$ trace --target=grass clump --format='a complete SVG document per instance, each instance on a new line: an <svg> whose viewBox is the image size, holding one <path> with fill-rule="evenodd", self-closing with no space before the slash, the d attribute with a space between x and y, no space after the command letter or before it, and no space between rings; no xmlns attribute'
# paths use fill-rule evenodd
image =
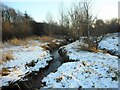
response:
<svg viewBox="0 0 120 90"><path fill-rule="evenodd" d="M2 54L2 61L5 62L11 60L15 59L14 58L11 52L6 52L8 53Z"/></svg>
<svg viewBox="0 0 120 90"><path fill-rule="evenodd" d="M13 45L19 45L24 44L24 41L20 39L14 38L8 41L8 42Z"/></svg>
<svg viewBox="0 0 120 90"><path fill-rule="evenodd" d="M37 59L36 63L33 59L30 63L26 63L26 65L24 66L29 67L34 67L35 65L38 61Z"/></svg>
<svg viewBox="0 0 120 90"><path fill-rule="evenodd" d="M5 76L9 74L10 72L11 71L6 68L2 68L2 76Z"/></svg>
<svg viewBox="0 0 120 90"><path fill-rule="evenodd" d="M50 42L56 38L49 36L42 36L42 38L41 36L39 40L45 42Z"/></svg>

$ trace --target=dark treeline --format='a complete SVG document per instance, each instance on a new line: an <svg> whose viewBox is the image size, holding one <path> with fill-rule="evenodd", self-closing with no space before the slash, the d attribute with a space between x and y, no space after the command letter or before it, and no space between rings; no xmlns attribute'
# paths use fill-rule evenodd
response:
<svg viewBox="0 0 120 90"><path fill-rule="evenodd" d="M79 3L78 5L74 5L72 9L68 11L68 13L61 12L60 16L61 16L59 24L58 24L53 21L52 21L48 23L44 22L45 23L39 23L34 21L27 13L28 12L22 13L20 12L15 10L15 9L5 6L7 5L1 4L2 10L2 38L3 42L5 40L11 39L16 37L17 38L23 38L28 37L34 35L40 35L38 36L44 35L48 35L52 36L53 35L57 35L71 37L77 39L79 35L80 36L99 36L103 35L107 33L113 33L118 32L118 27L120 27L120 21L117 19L113 19L106 21L101 20L103 19L95 19L93 20L91 15L89 12L89 8L85 8L90 4L88 3L83 3L86 5L83 5L84 7Z"/></svg>
<svg viewBox="0 0 120 90"><path fill-rule="evenodd" d="M8 40L14 38L23 38L28 37L34 35L40 35L38 36L43 35L61 35L63 34L59 32L61 32L61 26L57 25L58 24L43 23L41 22L39 23L33 20L27 13L28 12L22 13L20 12L15 10L15 9L9 7L1 3L2 15L2 40L5 41L3 40Z"/></svg>
<svg viewBox="0 0 120 90"><path fill-rule="evenodd" d="M31 22L33 21L31 17L29 16L28 15L26 12L24 14L18 11L16 11L12 8L5 6L7 5L1 4L2 10L2 39L5 40L10 39L15 37L18 38L26 37L32 35L32 31Z"/></svg>

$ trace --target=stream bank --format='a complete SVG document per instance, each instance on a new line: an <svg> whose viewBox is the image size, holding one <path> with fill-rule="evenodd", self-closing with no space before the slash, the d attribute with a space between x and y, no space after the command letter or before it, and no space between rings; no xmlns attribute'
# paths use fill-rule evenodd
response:
<svg viewBox="0 0 120 90"><path fill-rule="evenodd" d="M49 65L48 66L44 68L39 70L39 72L33 72L28 75L25 77L24 76L24 81L18 81L14 83L11 83L9 86L5 87L7 86L2 87L2 90L33 90L40 89L43 85L44 87L44 83L41 82L43 78L47 76L49 73L54 72L56 71L58 67L60 67L63 63L64 62L61 56L59 55L58 50L59 49L55 49L55 50L51 52L52 57L53 55L53 60L49 62Z"/></svg>
<svg viewBox="0 0 120 90"><path fill-rule="evenodd" d="M56 72L58 67L60 67L63 63L64 61L62 57L60 56L58 50L59 52L59 47L60 47L69 43L71 43L65 40L54 40L50 43L43 45L45 46L40 46L46 50L50 51L51 55L53 59L52 60L47 62L49 64L44 68L40 68L39 71L34 71L31 73L24 75L26 76L21 79L13 83L13 82L11 83L10 81L9 86L2 86L2 89L0 90L34 90L39 89L45 85L45 83L42 83L42 79L52 72Z"/></svg>

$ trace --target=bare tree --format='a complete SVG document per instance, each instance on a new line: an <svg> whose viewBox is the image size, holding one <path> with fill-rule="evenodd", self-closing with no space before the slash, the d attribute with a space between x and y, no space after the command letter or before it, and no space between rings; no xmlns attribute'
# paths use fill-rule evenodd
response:
<svg viewBox="0 0 120 90"><path fill-rule="evenodd" d="M68 13L69 15L70 26L72 30L74 38L75 37L77 37L82 35L82 32L81 29L82 31L81 27L82 25L81 24L83 16L82 17L82 13L81 9L82 11L81 6L80 4L82 3L77 4L79 5L74 4L74 5L70 10Z"/></svg>
<svg viewBox="0 0 120 90"><path fill-rule="evenodd" d="M87 35L89 38L90 34L89 28L90 26L90 18L91 20L90 16L90 12L89 11L91 10L89 10L91 6L90 3L91 5L91 0L90 1L86 0L84 0L83 4L84 6L84 13L85 17L87 24L86 22L87 26Z"/></svg>
<svg viewBox="0 0 120 90"><path fill-rule="evenodd" d="M2 18L2 38L5 40L10 39L14 37L20 37L18 38L22 37L20 38L25 37L26 37L30 35L32 35L32 33L31 29L32 29L30 24L31 20L32 20L30 16L29 17L27 13L24 14L20 12L17 12L15 9L8 7L5 5L1 3L0 6L1 4Z"/></svg>
<svg viewBox="0 0 120 90"><path fill-rule="evenodd" d="M59 23L61 27L61 34L64 34L64 28L65 22L67 25L66 20L63 20L66 18L65 13L64 9L65 11L64 4L63 2L60 3L59 14L60 16Z"/></svg>
<svg viewBox="0 0 120 90"><path fill-rule="evenodd" d="M72 37L76 39L77 39L83 36L87 36L86 43L88 43L91 48L93 43L90 42L93 42L89 39L91 39L91 35L90 31L92 28L93 23L95 20L95 18L93 18L91 12L92 3L91 1L93 0L83 0L82 2L74 3L73 4L73 5L67 13L65 12L63 12L63 7L61 10L60 17L61 15L60 22L61 26L67 26L65 25L69 26L69 30L71 34Z"/></svg>
<svg viewBox="0 0 120 90"><path fill-rule="evenodd" d="M51 36L52 34L53 29L54 27L53 28L54 22L54 21L52 16L49 12L46 17L48 25L48 30L47 30L49 35Z"/></svg>

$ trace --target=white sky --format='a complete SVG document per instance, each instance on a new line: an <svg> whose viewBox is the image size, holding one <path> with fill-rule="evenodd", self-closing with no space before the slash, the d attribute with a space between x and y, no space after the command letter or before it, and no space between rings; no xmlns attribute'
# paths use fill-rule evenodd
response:
<svg viewBox="0 0 120 90"><path fill-rule="evenodd" d="M69 7L71 6L71 2L75 1L74 2L80 1L79 2L82 0L3 0L5 1L1 1L8 6L15 8L15 9L20 11L23 12L27 11L28 14L34 18L34 20L38 21L39 22L46 21L46 16L49 12L52 15L54 20L57 21L58 21L59 14L59 10L57 9L59 9L61 4L59 3L63 2L64 6L65 7ZM92 6L91 11L94 16L97 16L98 19L102 19L104 20L114 18L118 18L118 4L119 0L92 0L93 5Z"/></svg>

